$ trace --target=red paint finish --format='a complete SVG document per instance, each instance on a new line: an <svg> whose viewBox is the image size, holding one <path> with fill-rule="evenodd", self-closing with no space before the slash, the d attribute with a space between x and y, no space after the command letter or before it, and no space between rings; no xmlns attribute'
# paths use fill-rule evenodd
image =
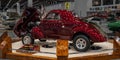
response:
<svg viewBox="0 0 120 60"><path fill-rule="evenodd" d="M91 40L94 42L101 42L106 41L106 39L95 27L90 24L86 22L81 21L83 20L77 19L73 16L72 12L64 10L53 10L51 11L50 11L44 19L40 21L40 22L39 26L34 27L33 26L32 31L31 33L33 37L39 39L44 38L48 39L46 38L61 39L65 39L72 40L73 36L78 33L80 34L81 33L87 35L90 39ZM15 27L16 28L18 27L19 23L20 22L18 22ZM29 20L27 23L27 24L25 22L25 25L27 25L29 22L29 21L33 21L33 20ZM52 14L53 15L55 16L56 14L57 16L53 18ZM16 35L20 36L20 35L15 32L16 33ZM34 19L35 21L36 19L36 17L34 17ZM14 31L18 30L16 29L14 29ZM21 30L20 32L22 32ZM24 26L24 23L23 24Z"/></svg>
<svg viewBox="0 0 120 60"><path fill-rule="evenodd" d="M32 33L31 31L33 37L35 38L33 39L40 38L44 38L44 37L41 31L38 27L33 27L32 29Z"/></svg>

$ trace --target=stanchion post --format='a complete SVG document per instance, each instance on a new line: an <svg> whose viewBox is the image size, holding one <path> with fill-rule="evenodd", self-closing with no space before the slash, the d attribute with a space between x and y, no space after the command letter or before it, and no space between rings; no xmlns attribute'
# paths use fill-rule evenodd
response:
<svg viewBox="0 0 120 60"><path fill-rule="evenodd" d="M120 54L120 42L117 42L114 38L113 47L115 50L113 50L113 54L115 55L116 54Z"/></svg>
<svg viewBox="0 0 120 60"><path fill-rule="evenodd" d="M68 40L61 40L63 39L59 40L61 39L57 40L57 49L56 50L57 54L56 52L57 58L57 60L68 60Z"/></svg>
<svg viewBox="0 0 120 60"><path fill-rule="evenodd" d="M6 54L9 53L13 52L12 51L11 49L12 47L11 42L11 38L8 36L7 32L4 32L0 38L1 42L0 43L0 58L6 58Z"/></svg>

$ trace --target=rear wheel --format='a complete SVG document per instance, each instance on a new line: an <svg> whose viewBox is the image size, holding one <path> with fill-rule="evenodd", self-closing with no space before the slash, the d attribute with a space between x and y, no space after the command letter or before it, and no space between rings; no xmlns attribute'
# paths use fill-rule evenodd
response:
<svg viewBox="0 0 120 60"><path fill-rule="evenodd" d="M79 35L75 36L73 40L73 44L74 48L78 51L83 52L87 51L90 47L91 45L89 40L88 37L87 37L84 35Z"/></svg>
<svg viewBox="0 0 120 60"><path fill-rule="evenodd" d="M30 33L28 33L22 37L22 43L25 44L34 44L34 40Z"/></svg>

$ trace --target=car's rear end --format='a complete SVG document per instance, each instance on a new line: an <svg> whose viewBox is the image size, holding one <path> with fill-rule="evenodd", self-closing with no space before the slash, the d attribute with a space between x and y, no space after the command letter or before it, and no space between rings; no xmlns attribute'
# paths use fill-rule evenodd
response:
<svg viewBox="0 0 120 60"><path fill-rule="evenodd" d="M80 19L79 18L78 26L80 23L81 27L80 25L81 29L80 30L90 37L90 39L94 42L103 42L107 40L107 34L102 30L100 26L95 23L83 21ZM78 20L77 19L77 21L78 21Z"/></svg>
<svg viewBox="0 0 120 60"><path fill-rule="evenodd" d="M91 38L93 42L102 42L107 41L107 35L106 34L100 27L93 24L89 24L88 31L88 33Z"/></svg>
<svg viewBox="0 0 120 60"><path fill-rule="evenodd" d="M98 42L103 42L107 41L106 37L95 27L91 24L90 23L82 22L83 21L79 22L76 21L76 25L77 23L76 27L73 28L74 35L73 36L73 45L76 50L81 51L83 52L88 50L93 43Z"/></svg>

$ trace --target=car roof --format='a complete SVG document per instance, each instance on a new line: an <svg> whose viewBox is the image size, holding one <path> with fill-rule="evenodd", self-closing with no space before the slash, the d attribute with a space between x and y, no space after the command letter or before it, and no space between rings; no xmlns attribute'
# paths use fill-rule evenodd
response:
<svg viewBox="0 0 120 60"><path fill-rule="evenodd" d="M54 12L60 14L62 18L63 17L64 19L64 17L68 17L72 19L73 17L74 19L74 17L71 11L64 10L56 9L57 10L52 10L49 12Z"/></svg>

